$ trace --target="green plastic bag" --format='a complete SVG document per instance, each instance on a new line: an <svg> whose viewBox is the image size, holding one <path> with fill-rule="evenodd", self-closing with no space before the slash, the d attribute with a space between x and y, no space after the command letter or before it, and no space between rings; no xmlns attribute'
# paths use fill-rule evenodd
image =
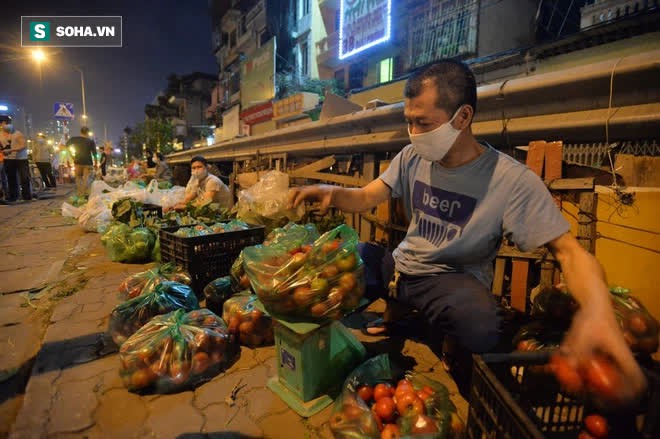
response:
<svg viewBox="0 0 660 439"><path fill-rule="evenodd" d="M265 314L254 306L257 296L248 292L243 292L235 295L226 300L223 305L222 317L224 321L228 323L229 332L237 338L243 346L256 347L264 345L272 345L274 341L274 337L273 322L270 316Z"/></svg>
<svg viewBox="0 0 660 439"><path fill-rule="evenodd" d="M206 308L221 316L223 303L233 294L230 277L228 276L224 276L213 280L204 287L203 292L206 302Z"/></svg>
<svg viewBox="0 0 660 439"><path fill-rule="evenodd" d="M115 307L110 316L108 331L115 343L120 346L134 333L155 316L165 314L178 309L189 311L199 309L199 304L193 290L188 286L177 282L167 281L157 285L151 293L141 295L127 301Z"/></svg>
<svg viewBox="0 0 660 439"><path fill-rule="evenodd" d="M401 416L396 410L390 423L396 423L402 438L427 438L450 439L459 437L463 430L463 425L456 413L456 409L449 397L448 389L442 384L416 372L403 372L392 366L386 353L368 360L355 369L345 380L342 391L335 403L330 421L330 427L335 438L371 438L376 439L381 437L380 428L382 421L371 408L372 399L366 402L358 395L358 389L362 386L368 386L372 388L381 383L390 385L392 389L396 388L398 381L403 378L407 379L412 386L414 392L423 392L427 393L423 402L422 413L410 412ZM433 432L421 434L413 433L420 423L426 424L426 429Z"/></svg>
<svg viewBox="0 0 660 439"><path fill-rule="evenodd" d="M659 344L658 336L660 328L658 322L648 311L639 299L630 294L630 290L619 286L610 288L611 297L615 315L623 333L624 338L632 351L650 355L654 353L658 350Z"/></svg>
<svg viewBox="0 0 660 439"><path fill-rule="evenodd" d="M310 320L338 319L358 306L365 288L364 266L357 249L358 241L357 232L348 226L341 225L319 237L311 246L305 245L291 249L284 245L256 246L244 249L244 267L252 287L268 312L274 316L294 316Z"/></svg>
<svg viewBox="0 0 660 439"><path fill-rule="evenodd" d="M126 224L119 223L110 227L100 239L112 261L118 262L137 263L147 262L151 261L153 248L156 240L156 235L150 229L143 227L132 228Z"/></svg>
<svg viewBox="0 0 660 439"><path fill-rule="evenodd" d="M182 390L208 380L216 375L232 362L238 352L237 346L233 343L223 320L209 310L203 309L186 312L183 308L169 313L154 317L123 344L119 352L120 364L120 375L126 387L130 390L138 390L142 391L150 389L160 393Z"/></svg>
<svg viewBox="0 0 660 439"><path fill-rule="evenodd" d="M120 297L125 300L131 299L140 295L152 292L154 287L164 281L173 281L188 285L191 285L192 281L191 277L183 268L178 266L175 263L169 262L162 265L146 271L139 272L129 276L120 284L119 289Z"/></svg>
<svg viewBox="0 0 660 439"><path fill-rule="evenodd" d="M263 244L258 246L275 247L280 247L283 251L294 252L303 246L311 246L315 240L319 238L318 230L314 224L299 225L295 223L291 222L282 227L277 228L270 232L266 237ZM232 287L235 292L243 291L247 289L251 289L250 281L246 274L243 266L244 260L243 251L242 251L232 265L230 272Z"/></svg>

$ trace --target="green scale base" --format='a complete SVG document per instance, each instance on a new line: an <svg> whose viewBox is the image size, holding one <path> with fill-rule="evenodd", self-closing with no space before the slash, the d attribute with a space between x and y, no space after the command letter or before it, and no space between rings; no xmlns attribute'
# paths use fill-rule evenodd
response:
<svg viewBox="0 0 660 439"><path fill-rule="evenodd" d="M337 321L320 324L305 322L293 322L280 319L275 321L275 345L277 353L278 376L268 380L268 387L296 412L303 417L309 417L317 413L332 403L333 399L327 392L333 389L338 390L346 377L366 356L365 348L344 325Z"/></svg>

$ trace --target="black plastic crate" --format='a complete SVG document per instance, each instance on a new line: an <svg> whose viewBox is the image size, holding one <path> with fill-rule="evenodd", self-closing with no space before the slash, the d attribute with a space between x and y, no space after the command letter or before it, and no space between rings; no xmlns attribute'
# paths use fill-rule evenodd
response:
<svg viewBox="0 0 660 439"><path fill-rule="evenodd" d="M517 439L568 438L575 439L583 428L582 419L593 411L582 401L563 394L553 375L542 373L533 367L547 363L550 352L518 352L509 354L495 354L475 355L470 395L470 403L467 426L467 437L474 439ZM652 439L660 437L660 423L657 418L660 411L660 375L657 363L649 362L643 367L649 382L649 390L637 409L626 414L608 415L611 430L610 437L618 437Z"/></svg>
<svg viewBox="0 0 660 439"><path fill-rule="evenodd" d="M160 229L161 262L174 262L186 269L191 276L193 282L192 287L199 298L206 284L212 280L229 274L231 266L244 248L262 243L264 239L264 227L259 225L250 225L250 229L228 232L218 233L195 237L181 237L174 234L179 228L192 226L181 226L169 227Z"/></svg>
<svg viewBox="0 0 660 439"><path fill-rule="evenodd" d="M143 213L144 218L153 217L162 218L162 207L154 204L150 204L146 203L148 204L143 204L141 208Z"/></svg>

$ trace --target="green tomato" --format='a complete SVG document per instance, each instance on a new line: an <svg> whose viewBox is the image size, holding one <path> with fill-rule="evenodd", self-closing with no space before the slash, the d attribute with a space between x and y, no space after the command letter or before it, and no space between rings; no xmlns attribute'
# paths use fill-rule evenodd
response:
<svg viewBox="0 0 660 439"><path fill-rule="evenodd" d="M327 280L323 278L318 277L311 281L311 289L316 292L320 295L324 295L327 294L329 288L329 284Z"/></svg>

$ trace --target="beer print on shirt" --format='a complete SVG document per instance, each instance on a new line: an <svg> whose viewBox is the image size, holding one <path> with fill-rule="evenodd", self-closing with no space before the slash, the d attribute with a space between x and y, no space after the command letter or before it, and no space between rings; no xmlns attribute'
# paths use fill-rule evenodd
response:
<svg viewBox="0 0 660 439"><path fill-rule="evenodd" d="M473 214L477 203L477 199L461 194L447 191L431 186L419 181L415 181L412 196L413 220L416 225L418 235L437 247L445 246L461 236L463 229Z"/></svg>

